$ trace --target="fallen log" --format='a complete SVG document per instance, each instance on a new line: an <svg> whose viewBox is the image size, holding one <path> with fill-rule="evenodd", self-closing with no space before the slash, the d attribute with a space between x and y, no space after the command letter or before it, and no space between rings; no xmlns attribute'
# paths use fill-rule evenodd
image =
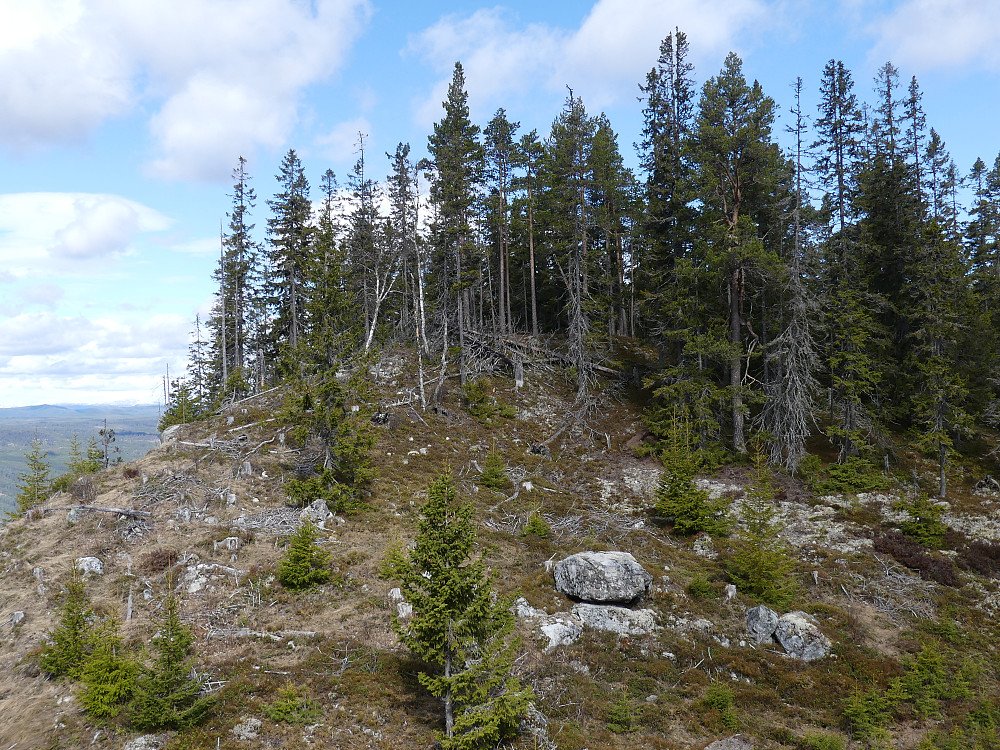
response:
<svg viewBox="0 0 1000 750"><path fill-rule="evenodd" d="M76 506L59 507L41 508L37 509L43 513L54 511L68 511L76 509L119 514L120 515L144 519L151 519L153 515L149 512L120 508L110 508L87 505L74 505Z"/></svg>

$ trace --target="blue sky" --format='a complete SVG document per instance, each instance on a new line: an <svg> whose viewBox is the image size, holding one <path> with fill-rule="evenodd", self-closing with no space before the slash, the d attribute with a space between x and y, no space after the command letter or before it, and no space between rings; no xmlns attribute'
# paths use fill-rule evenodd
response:
<svg viewBox="0 0 1000 750"><path fill-rule="evenodd" d="M571 86L592 113L607 112L629 164L642 122L637 85L656 61L659 41L677 25L688 34L698 83L717 72L728 50L742 55L746 76L758 79L787 115L795 76L805 79L807 114L814 114L821 67L831 58L842 59L852 71L860 98L869 99L874 71L888 59L900 69L903 86L916 74L923 91L928 124L939 131L964 175L978 155L991 165L999 148L996 122L1000 90L1000 49L992 37L1000 22L1000 3L989 0L622 0L479 3L350 0L0 0L0 407L41 403L156 402L164 372L180 372L195 314L209 309L219 228L229 206L230 173L239 155L247 157L259 201L254 217L261 239L280 158L295 147L314 187L327 167L343 179L356 158L357 132L365 132L369 167L377 176L389 171L383 154L403 140L421 157L456 60L465 65L473 118L483 125L501 105L512 119L545 134Z"/></svg>

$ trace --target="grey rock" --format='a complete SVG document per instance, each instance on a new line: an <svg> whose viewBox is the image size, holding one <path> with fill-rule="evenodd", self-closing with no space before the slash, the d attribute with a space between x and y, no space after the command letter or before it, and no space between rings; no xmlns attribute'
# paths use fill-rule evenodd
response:
<svg viewBox="0 0 1000 750"><path fill-rule="evenodd" d="M166 445L175 442L178 438L178 433L182 426L183 425L177 424L166 428L166 429L161 432L159 437L161 445Z"/></svg>
<svg viewBox="0 0 1000 750"><path fill-rule="evenodd" d="M748 610L746 614L747 629L751 640L754 644L762 644L772 641L779 618L778 614L766 606L762 605Z"/></svg>
<svg viewBox="0 0 1000 750"><path fill-rule="evenodd" d="M234 738L238 740L247 741L254 740L258 738L262 725L262 721L255 717L244 717L243 721L235 725L230 731Z"/></svg>
<svg viewBox="0 0 1000 750"><path fill-rule="evenodd" d="M650 633L657 629L656 616L652 609L633 610L611 605L600 605L581 603L573 607L572 612L586 626L598 630L626 635L640 635Z"/></svg>
<svg viewBox="0 0 1000 750"><path fill-rule="evenodd" d="M43 581L45 577L44 573L44 569L41 567L35 567L32 572L33 577L38 581Z"/></svg>
<svg viewBox="0 0 1000 750"><path fill-rule="evenodd" d="M12 627L16 627L22 623L25 619L25 611L15 611L10 619L10 623Z"/></svg>
<svg viewBox="0 0 1000 750"><path fill-rule="evenodd" d="M213 551L216 551L221 548L230 551L238 551L242 546L242 538L235 536L231 536L222 540L213 542Z"/></svg>
<svg viewBox="0 0 1000 750"><path fill-rule="evenodd" d="M540 627L541 633L549 639L549 644L543 649L547 653L551 652L560 646L574 644L582 634L582 626L576 618L560 613L549 618Z"/></svg>
<svg viewBox="0 0 1000 750"><path fill-rule="evenodd" d="M74 524L78 522L82 516L82 511L77 508L72 508L67 512L66 519L67 524Z"/></svg>
<svg viewBox="0 0 1000 750"><path fill-rule="evenodd" d="M731 584L726 584L724 588L725 597L727 601L731 600L735 597L737 593L737 589L735 585Z"/></svg>
<svg viewBox="0 0 1000 750"><path fill-rule="evenodd" d="M714 741L705 748L705 750L754 750L754 741L745 735L741 734Z"/></svg>
<svg viewBox="0 0 1000 750"><path fill-rule="evenodd" d="M805 661L811 661L823 658L831 652L832 642L820 631L817 621L809 614L799 611L794 611L780 617L775 630L775 636L789 655L795 658Z"/></svg>
<svg viewBox="0 0 1000 750"><path fill-rule="evenodd" d="M524 597L518 597L514 603L514 612L517 617L524 619L535 619L547 616L547 613L543 610L532 607Z"/></svg>
<svg viewBox="0 0 1000 750"><path fill-rule="evenodd" d="M325 528L325 524L328 519L333 516L326 505L326 501L322 499L317 499L305 507L299 515L300 523L308 521L314 523L320 528Z"/></svg>
<svg viewBox="0 0 1000 750"><path fill-rule="evenodd" d="M85 577L89 575L104 575L104 570L103 563L99 558L90 556L77 558L74 565L76 571Z"/></svg>
<svg viewBox="0 0 1000 750"><path fill-rule="evenodd" d="M693 546L693 552L697 555L706 559L718 559L718 554L715 545L710 535L706 533L701 533L695 538Z"/></svg>
<svg viewBox="0 0 1000 750"><path fill-rule="evenodd" d="M554 566L554 577L557 590L571 597L585 602L600 603L632 603L640 600L649 593L653 578L629 553L616 551L584 552L569 556Z"/></svg>
<svg viewBox="0 0 1000 750"><path fill-rule="evenodd" d="M160 750L164 743L166 738L162 735L157 735L152 734L148 735L142 735L129 741L124 745L123 750Z"/></svg>

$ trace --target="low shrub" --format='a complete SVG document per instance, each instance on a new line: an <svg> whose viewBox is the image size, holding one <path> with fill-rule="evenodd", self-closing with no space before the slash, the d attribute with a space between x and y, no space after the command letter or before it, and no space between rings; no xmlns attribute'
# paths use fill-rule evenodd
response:
<svg viewBox="0 0 1000 750"><path fill-rule="evenodd" d="M954 566L950 561L927 554L927 549L913 539L898 531L888 531L873 538L873 545L876 552L890 555L901 564L919 573L921 577L947 586L957 587L962 583Z"/></svg>
<svg viewBox="0 0 1000 750"><path fill-rule="evenodd" d="M323 715L318 700L300 694L293 684L289 682L277 691L278 698L272 703L264 708L265 713L271 721L295 724L303 724L315 721Z"/></svg>
<svg viewBox="0 0 1000 750"><path fill-rule="evenodd" d="M175 564L178 560L179 556L176 550L164 548L155 548L144 555L140 564L140 569L145 572L154 574L166 570Z"/></svg>
<svg viewBox="0 0 1000 750"><path fill-rule="evenodd" d="M537 512L533 512L529 517L524 527L522 535L524 536L533 535L542 539L548 539L551 535L551 528L546 520Z"/></svg>
<svg viewBox="0 0 1000 750"><path fill-rule="evenodd" d="M910 501L901 501L894 504L892 509L905 511L910 518L900 524L900 530L910 538L923 545L935 548L940 548L948 528L941 520L944 510L943 506L931 502L926 496L918 495Z"/></svg>
<svg viewBox="0 0 1000 750"><path fill-rule="evenodd" d="M989 577L996 576L1000 571L1000 543L979 540L975 540L965 545L959 552L956 564L963 570Z"/></svg>

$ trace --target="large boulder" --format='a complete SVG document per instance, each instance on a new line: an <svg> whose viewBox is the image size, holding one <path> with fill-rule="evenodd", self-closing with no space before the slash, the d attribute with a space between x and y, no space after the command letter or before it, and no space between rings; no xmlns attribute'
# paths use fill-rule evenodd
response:
<svg viewBox="0 0 1000 750"><path fill-rule="evenodd" d="M657 627L655 613L650 609L644 609L634 610L611 605L598 605L585 603L575 604L572 610L573 614L586 626L594 629L624 635L643 635L653 632Z"/></svg>
<svg viewBox="0 0 1000 750"><path fill-rule="evenodd" d="M785 650L792 657L806 661L816 660L825 657L830 653L832 646L831 641L820 631L817 620L806 612L794 611L781 616L778 620L774 635Z"/></svg>
<svg viewBox="0 0 1000 750"><path fill-rule="evenodd" d="M637 602L649 593L652 583L652 576L628 553L616 551L585 552L572 555L557 563L554 568L555 585L558 591L577 600L595 603L626 604Z"/></svg>
<svg viewBox="0 0 1000 750"><path fill-rule="evenodd" d="M755 644L771 643L778 624L779 618L778 614L766 606L761 605L748 610L746 614L746 620L749 639Z"/></svg>

